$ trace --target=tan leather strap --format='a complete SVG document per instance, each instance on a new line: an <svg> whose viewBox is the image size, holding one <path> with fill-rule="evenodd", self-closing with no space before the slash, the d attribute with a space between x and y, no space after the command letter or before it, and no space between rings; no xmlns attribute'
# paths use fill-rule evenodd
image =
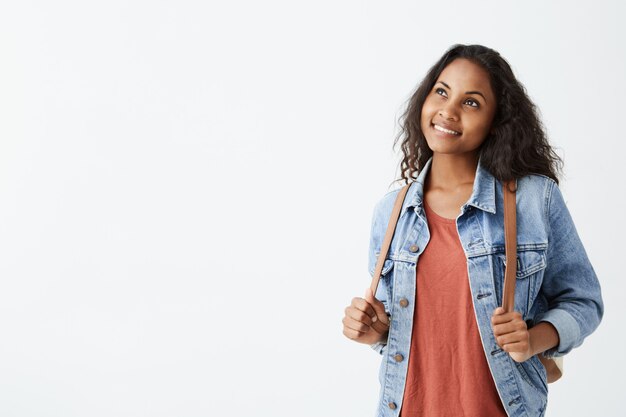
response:
<svg viewBox="0 0 626 417"><path fill-rule="evenodd" d="M502 300L502 306L506 313L514 311L514 303L516 279L517 260L516 215L516 180L503 182L504 223L505 239L505 256L506 260L505 271L505 276Z"/></svg>
<svg viewBox="0 0 626 417"><path fill-rule="evenodd" d="M409 183L403 187L398 194L390 218L379 256L378 256L376 265L371 285L372 294L376 294L377 289L384 264L395 230L397 222L399 218L402 206L406 195L409 188L412 183Z"/></svg>

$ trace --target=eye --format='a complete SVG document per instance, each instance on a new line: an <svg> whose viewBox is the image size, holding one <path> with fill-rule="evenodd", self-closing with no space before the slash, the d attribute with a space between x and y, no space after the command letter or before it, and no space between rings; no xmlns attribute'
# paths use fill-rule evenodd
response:
<svg viewBox="0 0 626 417"><path fill-rule="evenodd" d="M435 90L435 93L440 95L442 94L439 94L439 91L441 91L447 94L444 89L439 87L440 88L436 88Z"/></svg>
<svg viewBox="0 0 626 417"><path fill-rule="evenodd" d="M475 104L470 107L474 107L478 108L480 106L478 102L476 100L472 99L469 99L465 101L467 102L471 102Z"/></svg>

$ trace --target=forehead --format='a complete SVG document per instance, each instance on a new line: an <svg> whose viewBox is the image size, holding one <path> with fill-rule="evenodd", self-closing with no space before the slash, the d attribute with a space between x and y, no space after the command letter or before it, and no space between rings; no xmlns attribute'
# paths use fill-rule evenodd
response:
<svg viewBox="0 0 626 417"><path fill-rule="evenodd" d="M458 58L453 61L446 66L438 77L437 81L442 81L449 85L453 91L462 90L464 91L475 90L481 91L483 94L493 96L487 71L478 65L466 59Z"/></svg>

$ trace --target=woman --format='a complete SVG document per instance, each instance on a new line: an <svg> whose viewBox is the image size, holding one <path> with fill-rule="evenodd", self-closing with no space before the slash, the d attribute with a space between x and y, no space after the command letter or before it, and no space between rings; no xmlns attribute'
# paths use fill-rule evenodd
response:
<svg viewBox="0 0 626 417"><path fill-rule="evenodd" d="M582 244L558 186L557 170L562 162L550 146L534 106L505 60L495 51L480 45L453 45L430 70L413 95L403 117L402 144L402 178L407 184L413 180L407 193L375 296L367 288L365 298L355 297L345 311L343 334L352 340L370 345L383 356L378 377L381 385L377 416L544 416L547 402L546 370L535 354L550 358L564 355L576 347L599 326L604 310L600 285ZM514 312L504 313L501 308L505 253L502 182L516 180L517 246L517 271ZM369 269L372 276L398 190L384 194L374 210L369 249Z"/></svg>

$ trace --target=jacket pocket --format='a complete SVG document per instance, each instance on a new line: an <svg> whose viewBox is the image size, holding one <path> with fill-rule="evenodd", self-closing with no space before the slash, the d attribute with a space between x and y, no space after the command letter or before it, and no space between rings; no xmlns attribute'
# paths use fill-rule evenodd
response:
<svg viewBox="0 0 626 417"><path fill-rule="evenodd" d="M393 268L394 262L392 259L386 258L388 259L385 259L381 273L381 278L385 277L391 270ZM372 267L369 272L371 277L373 278L376 266L376 262ZM377 259L380 254L381 253L377 251L375 254L376 258Z"/></svg>
<svg viewBox="0 0 626 417"><path fill-rule="evenodd" d="M545 249L518 249L517 253L516 264L515 311L520 311L526 320L537 296L547 264L546 259ZM504 252L498 252L495 257L498 259L496 287L497 287L501 306L502 291L504 283L506 264L506 257Z"/></svg>
<svg viewBox="0 0 626 417"><path fill-rule="evenodd" d="M548 390L547 375L547 373L546 369L544 366L536 355L529 359L529 361L532 366L539 377L539 379L541 382L547 393Z"/></svg>
<svg viewBox="0 0 626 417"><path fill-rule="evenodd" d="M532 360L537 358L530 358L523 362L513 361L517 369L523 380L527 383L533 388L544 396L546 396L548 392L547 384L544 384L539 375L536 371L533 364L532 365Z"/></svg>
<svg viewBox="0 0 626 417"><path fill-rule="evenodd" d="M527 278L531 275L536 273L541 270L546 268L546 259L545 250L517 250L517 259L516 278L519 279ZM502 262L503 266L503 271L506 264L506 258L505 253L499 253L498 255Z"/></svg>

